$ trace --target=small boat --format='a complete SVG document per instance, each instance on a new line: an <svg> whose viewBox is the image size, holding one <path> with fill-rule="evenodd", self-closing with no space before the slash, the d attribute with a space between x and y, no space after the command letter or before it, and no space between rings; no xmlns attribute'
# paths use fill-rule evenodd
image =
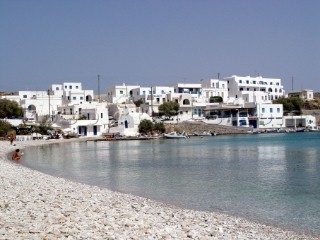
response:
<svg viewBox="0 0 320 240"><path fill-rule="evenodd" d="M298 128L297 127L296 132L305 132L305 128Z"/></svg>
<svg viewBox="0 0 320 240"><path fill-rule="evenodd" d="M184 132L183 132L179 134L176 132L170 132L172 133L164 134L164 137L167 139L176 139L185 138L183 139L189 138L188 134Z"/></svg>
<svg viewBox="0 0 320 240"><path fill-rule="evenodd" d="M312 127L307 130L310 132L320 132L320 129L317 127Z"/></svg>

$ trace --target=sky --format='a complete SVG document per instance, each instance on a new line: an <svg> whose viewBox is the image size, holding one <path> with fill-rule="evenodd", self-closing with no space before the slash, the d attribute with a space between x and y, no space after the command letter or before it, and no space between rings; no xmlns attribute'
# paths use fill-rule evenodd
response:
<svg viewBox="0 0 320 240"><path fill-rule="evenodd" d="M147 86L172 86L178 83L200 83L200 79L223 78L233 75L246 76L260 76L281 79L286 91L306 89L320 90L320 0L158 0L0 0L0 91L46 90L53 84L68 82L81 82L84 89L98 91L98 82L100 82L100 93L106 93L106 88L121 84Z"/></svg>

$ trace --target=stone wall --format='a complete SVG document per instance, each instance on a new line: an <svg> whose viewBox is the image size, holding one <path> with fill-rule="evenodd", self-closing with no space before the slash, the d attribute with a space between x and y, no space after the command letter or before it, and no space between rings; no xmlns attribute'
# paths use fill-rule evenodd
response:
<svg viewBox="0 0 320 240"><path fill-rule="evenodd" d="M239 127L234 127L215 124L208 124L201 122L181 122L177 124L165 123L166 131L167 132L177 131L180 132L184 131L188 134L191 135L195 132L200 132L209 131L219 134L217 135L226 134L241 134L246 133L250 130L252 130L252 128Z"/></svg>

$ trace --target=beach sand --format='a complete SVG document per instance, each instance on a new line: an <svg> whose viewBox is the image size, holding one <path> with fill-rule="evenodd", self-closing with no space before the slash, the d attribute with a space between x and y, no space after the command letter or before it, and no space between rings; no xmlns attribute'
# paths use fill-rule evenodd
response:
<svg viewBox="0 0 320 240"><path fill-rule="evenodd" d="M54 143L65 143L79 140L43 140L19 142L15 142L16 146L10 146L9 141L0 141L0 239L320 239L320 237L313 237L273 227L251 222L241 218L221 214L183 209L136 196L114 192L110 190L78 183L44 174L24 167L13 161L7 159L7 154L18 148L22 149L31 146ZM27 153L28 149L22 151Z"/></svg>

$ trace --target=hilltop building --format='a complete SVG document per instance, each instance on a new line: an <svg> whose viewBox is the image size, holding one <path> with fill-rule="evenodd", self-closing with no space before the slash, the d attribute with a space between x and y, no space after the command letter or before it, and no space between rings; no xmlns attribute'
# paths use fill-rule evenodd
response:
<svg viewBox="0 0 320 240"><path fill-rule="evenodd" d="M314 95L313 90L305 89L304 90L291 92L288 93L288 97L298 97L304 100L312 100L314 99Z"/></svg>

